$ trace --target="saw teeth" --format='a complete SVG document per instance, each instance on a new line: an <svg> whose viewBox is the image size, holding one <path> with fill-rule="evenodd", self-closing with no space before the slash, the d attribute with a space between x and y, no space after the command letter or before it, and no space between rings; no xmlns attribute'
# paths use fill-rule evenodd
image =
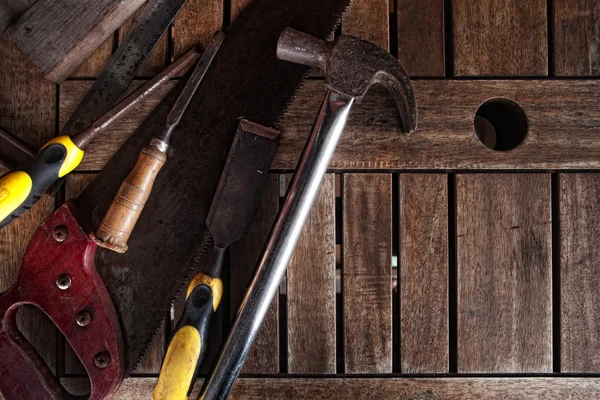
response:
<svg viewBox="0 0 600 400"><path fill-rule="evenodd" d="M182 292L182 290L187 285L193 274L198 267L198 263L206 253L210 244L214 241L212 235L208 229L206 229L203 235L203 239L199 248L195 255L183 281L178 281L177 284L178 288L172 298L168 302L167 309L163 311L163 318L165 313L169 311L174 302ZM160 320L156 325L156 327L149 341L147 341L144 347L129 371L126 371L125 376L127 377L133 373L135 373L135 370L143 360L148 350L160 331ZM167 334L171 334L170 329Z"/></svg>

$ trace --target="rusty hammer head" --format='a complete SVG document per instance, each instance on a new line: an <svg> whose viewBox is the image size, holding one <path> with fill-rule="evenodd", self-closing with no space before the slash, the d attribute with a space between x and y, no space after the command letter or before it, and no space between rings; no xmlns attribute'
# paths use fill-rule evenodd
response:
<svg viewBox="0 0 600 400"><path fill-rule="evenodd" d="M406 72L395 58L383 49L368 42L351 36L341 36L332 42L327 42L315 37L287 27L280 36L277 48L277 55L279 59L313 67L320 67L325 71L327 87L335 91L352 97L359 103L373 84L380 84L387 88L394 99L401 115L402 129L407 135L416 129L417 119L416 103L411 83Z"/></svg>

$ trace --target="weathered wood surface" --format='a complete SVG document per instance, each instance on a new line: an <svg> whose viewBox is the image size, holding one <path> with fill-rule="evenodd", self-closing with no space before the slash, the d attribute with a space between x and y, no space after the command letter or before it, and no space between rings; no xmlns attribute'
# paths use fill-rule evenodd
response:
<svg viewBox="0 0 600 400"><path fill-rule="evenodd" d="M392 281L391 277L392 259L392 174L343 174L343 181L343 293L345 373L392 373Z"/></svg>
<svg viewBox="0 0 600 400"><path fill-rule="evenodd" d="M46 81L14 46L4 37L0 37L0 80L2 87L0 94L0 125L23 141L36 150L55 135L56 86ZM11 288L17 277L21 260L31 236L35 230L54 209L54 197L46 194L33 208L16 221L0 231L0 293ZM34 346L49 366L54 372L56 365L56 328L38 308L22 307L18 315L18 321L21 332ZM0 175L8 171L0 165Z"/></svg>
<svg viewBox="0 0 600 400"><path fill-rule="evenodd" d="M454 42L454 72L456 76L479 75L506 76L510 75L533 76L547 75L548 44L547 39L547 5L545 0L531 0L527 1L511 0L502 1L490 0L473 1L469 0L457 0L452 2Z"/></svg>
<svg viewBox="0 0 600 400"><path fill-rule="evenodd" d="M288 373L311 374L332 374L336 372L336 282L335 241L335 191L333 174L327 174L324 178L318 194L288 267L287 274L287 315Z"/></svg>
<svg viewBox="0 0 600 400"><path fill-rule="evenodd" d="M33 4L17 19L2 31L50 81L60 83L65 79L103 42L146 0L99 0L91 2L84 2L77 0L63 0L58 7L55 0L39 0Z"/></svg>
<svg viewBox="0 0 600 400"><path fill-rule="evenodd" d="M222 28L223 20L223 2L216 0L188 0L183 7L173 24L173 54L175 59L197 45L206 46L215 32Z"/></svg>
<svg viewBox="0 0 600 400"><path fill-rule="evenodd" d="M456 177L456 221L458 302L457 337L458 342L457 361L459 372L552 372L551 241L551 186L549 174L461 174Z"/></svg>
<svg viewBox="0 0 600 400"><path fill-rule="evenodd" d="M594 378L240 378L231 392L230 400L254 399L258 398L268 400L282 399L291 400L319 399L326 400L369 399L423 400L503 400L507 399L522 400L536 399L553 400L571 399L576 400L586 400L600 397L600 378ZM149 398L156 383L156 378L126 379L115 397L116 400L131 400L143 398ZM81 384L81 379L63 379L63 383L70 389L77 389ZM189 398L197 398L203 381L198 380Z"/></svg>
<svg viewBox="0 0 600 400"><path fill-rule="evenodd" d="M600 372L600 199L600 176L596 174L560 174L559 183L560 235L560 292L561 372Z"/></svg>
<svg viewBox="0 0 600 400"><path fill-rule="evenodd" d="M398 52L398 59L410 76L444 76L445 72L444 0L415 1L411 0L398 0L397 4Z"/></svg>
<svg viewBox="0 0 600 400"><path fill-rule="evenodd" d="M425 169L600 169L600 143L597 139L597 128L600 124L600 112L596 106L600 83L596 81L582 80L557 81L549 80L494 80L488 81L418 80L413 82L418 102L419 122L417 131L408 137L398 130L399 116L392 99L384 89L374 87L362 103L353 108L348 125L337 148L330 166L333 169ZM482 102L493 97L508 97L522 106L528 118L528 134L523 143L513 151L501 152L491 150L481 143L474 132L474 113ZM325 89L321 81L307 81L283 118L281 143L272 165L276 169L293 169L305 144L307 135L318 111ZM100 170L118 148L158 103L174 83L169 83L104 133L101 138L91 144L79 170ZM90 85L86 81L70 81L61 85L60 120L63 125Z"/></svg>
<svg viewBox="0 0 600 400"><path fill-rule="evenodd" d="M265 243L270 232L279 208L279 174L269 174L256 215L247 235L230 246L230 282L231 292L229 296L229 309L230 321L234 319L261 255ZM279 299L277 295L271 305L248 358L243 369L243 373L268 373L273 374L279 372Z"/></svg>
<svg viewBox="0 0 600 400"><path fill-rule="evenodd" d="M389 0L353 0L344 17L342 25L342 34L358 37L375 44L389 51Z"/></svg>
<svg viewBox="0 0 600 400"><path fill-rule="evenodd" d="M113 48L114 36L110 35L107 39L98 46L91 55L87 57L71 75L71 77L79 77L77 78L85 77L90 78L97 77L101 72L112 56Z"/></svg>
<svg viewBox="0 0 600 400"><path fill-rule="evenodd" d="M559 76L600 76L600 2L593 0L554 0L554 29L555 73Z"/></svg>
<svg viewBox="0 0 600 400"><path fill-rule="evenodd" d="M448 320L448 255L448 179L446 174L401 174L399 180L399 204L400 226L399 238L400 270L400 356L402 373L439 373L448 372L449 355Z"/></svg>
<svg viewBox="0 0 600 400"><path fill-rule="evenodd" d="M13 23L19 18L34 4L39 0L2 0L0 3L0 31L4 31Z"/></svg>

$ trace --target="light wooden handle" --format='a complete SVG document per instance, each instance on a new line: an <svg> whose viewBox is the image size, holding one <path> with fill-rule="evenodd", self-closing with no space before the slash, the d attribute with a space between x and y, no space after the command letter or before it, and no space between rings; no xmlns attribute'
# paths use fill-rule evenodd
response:
<svg viewBox="0 0 600 400"><path fill-rule="evenodd" d="M151 192L156 176L166 161L166 155L153 140L150 144L144 147L141 152L134 168L120 186L118 193L115 197L95 234L94 241L100 246L122 253L127 250L127 242Z"/></svg>

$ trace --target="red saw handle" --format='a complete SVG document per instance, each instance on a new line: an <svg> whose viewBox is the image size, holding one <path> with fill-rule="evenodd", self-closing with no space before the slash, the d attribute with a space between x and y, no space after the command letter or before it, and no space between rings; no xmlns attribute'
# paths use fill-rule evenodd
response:
<svg viewBox="0 0 600 400"><path fill-rule="evenodd" d="M108 399L115 393L122 381L124 372L123 342L116 312L108 293L95 269L94 260L96 245L83 231L74 216L74 203L68 202L51 215L37 230L29 244L22 262L17 282L11 289L0 296L0 391L7 400L20 399L60 399L69 397L34 348L18 331L16 323L16 312L19 305L30 304L36 306L46 313L63 334L83 364L89 376L91 387L90 399Z"/></svg>

